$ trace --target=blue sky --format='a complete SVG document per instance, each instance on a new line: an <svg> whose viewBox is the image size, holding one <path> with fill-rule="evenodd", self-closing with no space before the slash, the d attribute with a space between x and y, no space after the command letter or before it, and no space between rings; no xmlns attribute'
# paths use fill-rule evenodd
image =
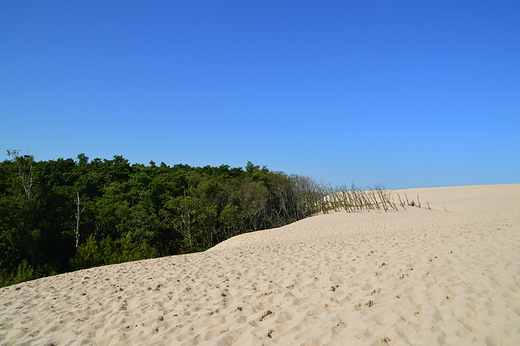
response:
<svg viewBox="0 0 520 346"><path fill-rule="evenodd" d="M417 187L482 184L520 183L520 1L129 1L1 1L0 10L0 159L7 158L6 149L18 149L41 160L68 158L84 153L91 159L122 155L133 163L156 163L243 167L249 161L276 171L305 175L333 185L354 183L361 187L380 183L391 189Z"/></svg>

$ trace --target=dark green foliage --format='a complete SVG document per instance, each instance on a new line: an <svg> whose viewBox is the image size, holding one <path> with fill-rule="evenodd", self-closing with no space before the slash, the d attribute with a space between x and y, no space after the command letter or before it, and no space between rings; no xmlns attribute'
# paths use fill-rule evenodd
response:
<svg viewBox="0 0 520 346"><path fill-rule="evenodd" d="M12 159L0 162L0 281L5 285L56 273L102 265L205 250L228 238L241 233L281 226L313 214L322 203L323 194L312 179L275 172L248 162L245 168L231 168L227 165L198 167L183 165L168 166L163 163L159 166L152 162L147 166L140 164L132 165L120 155L110 160L95 159L91 161L82 153L75 159L63 159L35 162L32 156L20 156L17 151L8 151Z"/></svg>
<svg viewBox="0 0 520 346"><path fill-rule="evenodd" d="M93 235L90 235L88 239L82 244L78 247L74 258L70 260L72 269L75 270L88 268L103 265L104 263L102 250L98 243L94 239Z"/></svg>
<svg viewBox="0 0 520 346"><path fill-rule="evenodd" d="M34 268L24 259L18 266L16 270L1 278L0 283L2 287L19 283L26 281L32 280L36 278Z"/></svg>
<svg viewBox="0 0 520 346"><path fill-rule="evenodd" d="M96 266L121 263L131 261L153 258L158 257L158 253L156 249L151 247L144 241L139 242L133 241L129 232L127 236L113 242L110 235L99 242L95 241L93 235L89 236L85 243L81 244L77 249L75 257L69 261L73 270L85 269Z"/></svg>

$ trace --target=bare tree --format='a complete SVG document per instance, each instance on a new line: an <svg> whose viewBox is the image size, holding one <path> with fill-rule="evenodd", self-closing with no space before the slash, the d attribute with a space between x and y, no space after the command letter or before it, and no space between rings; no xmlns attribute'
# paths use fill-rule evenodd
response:
<svg viewBox="0 0 520 346"><path fill-rule="evenodd" d="M75 231L76 242L75 244L77 249L79 245L80 233L79 227L80 225L80 219L81 215L85 209L85 207L81 208L80 205L80 197L79 192L76 192L76 211L75 215L76 219L76 226Z"/></svg>

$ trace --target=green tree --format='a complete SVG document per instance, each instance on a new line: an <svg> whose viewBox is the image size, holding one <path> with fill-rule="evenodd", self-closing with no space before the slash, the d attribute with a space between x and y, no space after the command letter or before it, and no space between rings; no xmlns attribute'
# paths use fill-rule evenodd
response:
<svg viewBox="0 0 520 346"><path fill-rule="evenodd" d="M20 234L16 237L20 242L18 244L29 257L31 265L35 267L38 254L38 243L40 235L36 217L39 206L38 186L36 184L36 174L34 162L34 157L31 155L20 156L18 151L14 150L12 151L8 150L8 155L13 157L14 165L16 173L13 183L13 199L11 199L11 205L12 213L17 219L15 232Z"/></svg>
<svg viewBox="0 0 520 346"><path fill-rule="evenodd" d="M61 159L36 162L31 155L21 156L18 151L7 151L11 158L0 163L0 282L4 284L58 272L126 261L204 250L228 238L241 233L279 226L300 219L327 207L323 198L325 189L310 178L275 172L248 162L245 168L231 168L227 165L196 167L179 164L171 167L163 163L158 166L151 161L149 166L129 163L123 156L115 156L110 160L96 158L92 161L84 154L79 154L76 159Z"/></svg>
<svg viewBox="0 0 520 346"><path fill-rule="evenodd" d="M99 245L94 239L93 235L90 235L86 242L82 243L78 248L76 252L75 257L70 260L72 269L75 270L83 269L102 265L106 263L104 263L101 249Z"/></svg>

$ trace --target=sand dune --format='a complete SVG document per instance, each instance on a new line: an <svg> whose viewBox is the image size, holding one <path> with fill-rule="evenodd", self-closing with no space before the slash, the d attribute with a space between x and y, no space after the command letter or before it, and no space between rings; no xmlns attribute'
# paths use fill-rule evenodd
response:
<svg viewBox="0 0 520 346"><path fill-rule="evenodd" d="M419 189L395 191L414 199L418 193L424 207L428 201L433 210L408 207L406 211L392 212L334 213L316 216L280 228L241 235L228 240L205 252L95 268L38 280L0 289L0 345L315 345L520 345L520 184Z"/></svg>
<svg viewBox="0 0 520 346"><path fill-rule="evenodd" d="M392 192L395 197L398 193L402 198L405 194L411 199L417 200L417 194L419 197L423 207L427 207L425 202L429 202L431 208L441 210L458 211L469 211L492 210L509 209L517 207L520 199L520 184L505 184L501 185L463 186L432 188L425 188L398 190Z"/></svg>

